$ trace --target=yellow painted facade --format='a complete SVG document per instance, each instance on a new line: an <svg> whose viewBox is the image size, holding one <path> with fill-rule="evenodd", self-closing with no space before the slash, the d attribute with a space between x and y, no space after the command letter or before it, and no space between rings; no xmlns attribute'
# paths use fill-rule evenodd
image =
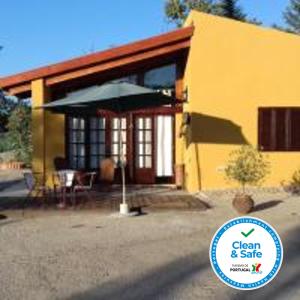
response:
<svg viewBox="0 0 300 300"><path fill-rule="evenodd" d="M192 12L185 25L193 24L196 28L192 38L190 51L185 76L185 85L188 89L188 102L183 110L192 114L192 121L185 138L186 146L183 154L186 173L186 188L190 191L196 191L202 189L226 188L235 186L224 179L224 166L231 151L242 144L249 143L256 146L258 139L258 107L300 106L300 40L298 36L218 17L196 12ZM300 166L300 152L267 152L272 165L271 173L265 181L265 186L277 186L284 180L289 180L296 168Z"/></svg>
<svg viewBox="0 0 300 300"><path fill-rule="evenodd" d="M45 85L43 79L39 79L32 82L32 117L33 150L33 157L32 168L34 172L39 172L45 174L46 181L50 186L52 183L52 173L54 169L53 161L55 157L65 157L65 126L64 115L53 114L50 112L45 112L43 109L35 109L51 100L51 92Z"/></svg>
<svg viewBox="0 0 300 300"><path fill-rule="evenodd" d="M258 135L258 107L300 106L300 40L298 36L239 22L224 18L209 15L193 11L186 22L187 26L193 24L195 28L184 76L184 85L188 90L188 102L184 106L184 111L191 113L191 124L186 129L185 135L180 138L179 134L182 118L181 114L176 115L176 164L185 164L185 188L191 192L209 189L235 187L234 183L229 184L224 177L224 168L230 152L243 144L249 143L257 147ZM33 109L33 170L41 172L45 171L49 179L54 168L53 163L54 158L58 156L65 156L64 116ZM278 186L282 181L290 179L292 174L300 164L300 152L267 152L273 169L265 182L265 186ZM51 97L50 93L45 86L43 79L32 81L32 90L33 108L49 101Z"/></svg>

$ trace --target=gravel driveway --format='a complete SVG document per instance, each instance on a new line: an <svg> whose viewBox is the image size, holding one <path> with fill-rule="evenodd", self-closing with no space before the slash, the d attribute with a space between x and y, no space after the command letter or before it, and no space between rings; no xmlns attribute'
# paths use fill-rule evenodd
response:
<svg viewBox="0 0 300 300"><path fill-rule="evenodd" d="M211 270L208 255L210 240L216 229L230 218L238 216L232 209L228 196L220 194L211 197L209 201L213 208L203 212L185 212L181 211L155 212L132 218L122 218L98 212L81 211L77 212L67 211L28 213L24 219L19 211L8 215L8 219L0 220L0 300L20 299L24 300L63 299L186 299L300 299L300 198L274 193L255 196L259 209L251 215L265 219L275 227L282 237L285 250L285 256L282 269L276 279L266 287L253 292L237 292L221 283Z"/></svg>

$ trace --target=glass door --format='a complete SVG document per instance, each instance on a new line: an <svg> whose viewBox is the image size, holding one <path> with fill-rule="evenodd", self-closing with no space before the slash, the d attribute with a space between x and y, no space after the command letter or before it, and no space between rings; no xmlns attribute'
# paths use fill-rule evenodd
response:
<svg viewBox="0 0 300 300"><path fill-rule="evenodd" d="M144 116L146 117L137 116L135 119L135 179L136 183L141 183L141 184L145 183L150 184L155 182L154 162L153 139L154 138L153 133L153 116Z"/></svg>

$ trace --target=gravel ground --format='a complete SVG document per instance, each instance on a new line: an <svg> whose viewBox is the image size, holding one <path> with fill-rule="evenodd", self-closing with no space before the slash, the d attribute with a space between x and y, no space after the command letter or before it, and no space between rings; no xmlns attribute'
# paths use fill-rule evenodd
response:
<svg viewBox="0 0 300 300"><path fill-rule="evenodd" d="M274 226L282 237L285 250L285 256L282 269L272 283L262 289L252 292L238 292L226 286L217 279L210 267L208 252L210 241L217 228L230 218L238 216L233 210L230 201L231 195L223 192L208 194L208 201L214 208L204 212L185 212L181 211L157 212L133 218L121 218L99 212L83 211L31 212L22 217L20 212L8 213L8 218L0 221L0 299L4 300L25 299L23 300L64 299L185 299L300 299L300 197L291 197L284 193L255 192L255 199L259 208L251 215L262 218Z"/></svg>

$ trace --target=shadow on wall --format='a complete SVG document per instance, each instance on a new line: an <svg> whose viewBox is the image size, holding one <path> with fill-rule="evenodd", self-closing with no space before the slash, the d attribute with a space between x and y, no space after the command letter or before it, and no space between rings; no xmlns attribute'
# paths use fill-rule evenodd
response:
<svg viewBox="0 0 300 300"><path fill-rule="evenodd" d="M191 113L191 125L187 139L188 145L192 143L222 144L235 145L242 145L249 144L242 132L241 127L229 120L207 115L202 114L198 113Z"/></svg>
<svg viewBox="0 0 300 300"><path fill-rule="evenodd" d="M199 145L204 144L227 145L244 145L249 144L247 140L244 136L242 132L241 127L229 120L216 117L193 112L191 115L191 121L190 125L187 130L186 135L186 146L188 147L193 146L189 149L194 153L196 168L196 172L192 174L197 177L197 190L202 190L202 183L201 160L205 159L201 152L201 147L199 150ZM185 179L188 180L189 174L185 172Z"/></svg>

